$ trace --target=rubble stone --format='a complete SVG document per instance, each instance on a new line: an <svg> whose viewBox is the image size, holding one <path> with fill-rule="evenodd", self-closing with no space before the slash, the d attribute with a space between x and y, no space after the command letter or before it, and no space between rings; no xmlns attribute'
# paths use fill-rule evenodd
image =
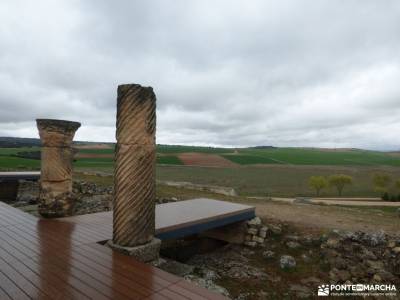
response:
<svg viewBox="0 0 400 300"><path fill-rule="evenodd" d="M292 269L296 267L296 261L293 256L287 255L282 255L280 259L280 267L283 269Z"/></svg>

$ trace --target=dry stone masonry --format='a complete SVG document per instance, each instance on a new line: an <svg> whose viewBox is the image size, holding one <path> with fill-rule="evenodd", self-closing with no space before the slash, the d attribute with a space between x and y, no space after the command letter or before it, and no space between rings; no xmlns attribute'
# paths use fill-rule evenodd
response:
<svg viewBox="0 0 400 300"><path fill-rule="evenodd" d="M245 236L245 240L244 244L247 246L252 247L256 247L257 245L261 246L263 245L266 238L267 237L268 227L262 225L261 218L257 217L247 222L247 235Z"/></svg>
<svg viewBox="0 0 400 300"><path fill-rule="evenodd" d="M72 169L73 153L71 145L76 131L81 125L81 123L61 120L45 119L38 119L36 120L42 145L41 160L41 172L39 202L39 212L42 216L49 217L61 217L70 214L73 208L74 200L72 193Z"/></svg>

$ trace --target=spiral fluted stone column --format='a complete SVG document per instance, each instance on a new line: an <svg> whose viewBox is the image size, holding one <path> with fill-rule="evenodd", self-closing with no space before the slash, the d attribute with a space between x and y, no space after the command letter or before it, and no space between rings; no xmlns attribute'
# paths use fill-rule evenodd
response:
<svg viewBox="0 0 400 300"><path fill-rule="evenodd" d="M155 175L156 153L155 133L156 129L156 97L151 87L143 87L137 84L127 84L118 86L117 109L116 136L117 141L115 157L114 188L113 219L113 236L112 247L143 261L150 261L158 258L160 241L154 238L155 228Z"/></svg>
<svg viewBox="0 0 400 300"><path fill-rule="evenodd" d="M81 125L81 123L61 120L45 119L38 119L36 120L42 145L41 158L41 174L40 183L39 206L39 212L42 216L49 217L60 217L70 214L73 207L74 201L72 194L72 171L73 151L71 146L74 135L76 131Z"/></svg>

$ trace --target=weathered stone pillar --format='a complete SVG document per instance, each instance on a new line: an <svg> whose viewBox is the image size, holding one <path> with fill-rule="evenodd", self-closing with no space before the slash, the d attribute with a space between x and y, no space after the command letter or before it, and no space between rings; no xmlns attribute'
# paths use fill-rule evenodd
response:
<svg viewBox="0 0 400 300"><path fill-rule="evenodd" d="M42 119L36 119L37 125L42 144L41 159L41 174L40 183L39 206L39 212L42 216L49 217L60 217L70 214L73 207L74 201L72 194L72 169L73 153L71 145L75 133L81 124L77 122L66 121L62 120Z"/></svg>
<svg viewBox="0 0 400 300"><path fill-rule="evenodd" d="M156 97L151 87L143 87L137 84L127 84L118 86L116 137L117 141L115 157L114 188L113 219L113 240L111 246L144 261L152 260L158 257L159 241L154 239L155 225L155 181L156 145L155 141L156 121Z"/></svg>

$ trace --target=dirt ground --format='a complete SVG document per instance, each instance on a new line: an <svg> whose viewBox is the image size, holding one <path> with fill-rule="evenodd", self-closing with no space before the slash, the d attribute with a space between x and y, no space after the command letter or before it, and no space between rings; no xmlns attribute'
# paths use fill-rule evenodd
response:
<svg viewBox="0 0 400 300"><path fill-rule="evenodd" d="M183 153L178 155L179 159L184 163L184 165L196 166L211 167L234 167L239 166L236 164L226 159L219 155L214 154L198 153Z"/></svg>
<svg viewBox="0 0 400 300"><path fill-rule="evenodd" d="M314 232L319 233L336 229L352 231L361 230L369 232L383 230L389 233L398 233L400 230L400 217L398 216L396 207L385 207L351 206L331 205L309 204L275 201L264 199L257 199L245 197L231 197L204 191L198 191L168 186L158 185L156 194L160 197L176 197L183 200L203 197L217 199L249 205L256 207L256 214L266 223L277 222L281 223L283 222L295 227L301 231L303 230L309 233Z"/></svg>
<svg viewBox="0 0 400 300"><path fill-rule="evenodd" d="M378 198L336 198L338 199L332 198L312 198L305 200L313 204L330 205L353 206L381 207L400 207L400 202L395 202L383 201ZM273 197L270 199L278 201L289 203L295 203L297 198L291 198ZM250 197L248 198L261 199L268 199L270 198L256 197Z"/></svg>
<svg viewBox="0 0 400 300"><path fill-rule="evenodd" d="M398 233L400 230L400 217L398 216L396 207L381 207L328 205L310 204L306 204L258 199L237 196L237 197L223 195L205 191L194 190L157 184L157 197L176 197L182 200L204 197L234 202L255 206L257 215L263 219L268 223L274 220L281 222L285 222L300 229L317 232L328 231L334 229L339 229L353 231L358 230L373 231L384 230L389 233ZM111 185L112 181L112 177L108 177L92 176L79 174L80 180L93 181L101 185Z"/></svg>
<svg viewBox="0 0 400 300"><path fill-rule="evenodd" d="M387 211L379 208L328 206L323 205L301 204L283 203L270 201L247 202L256 207L256 212L259 217L267 221L274 220L281 222L285 222L294 226L310 231L322 231L336 229L353 231L360 230L369 232L374 231L383 230L389 233L398 233L400 229L400 218L396 215L395 211Z"/></svg>

